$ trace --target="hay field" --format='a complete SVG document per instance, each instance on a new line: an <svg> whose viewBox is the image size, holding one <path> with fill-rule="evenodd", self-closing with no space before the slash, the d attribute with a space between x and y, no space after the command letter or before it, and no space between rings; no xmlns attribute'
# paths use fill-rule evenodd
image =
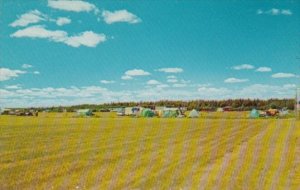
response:
<svg viewBox="0 0 300 190"><path fill-rule="evenodd" d="M199 119L134 118L124 117L117 117L112 113L105 114L99 113L97 118L75 118L68 114L41 114L37 117L0 116L0 189L163 189L293 189L300 189L300 122L293 119L247 119L247 112L226 114L218 113L203 114Z"/></svg>

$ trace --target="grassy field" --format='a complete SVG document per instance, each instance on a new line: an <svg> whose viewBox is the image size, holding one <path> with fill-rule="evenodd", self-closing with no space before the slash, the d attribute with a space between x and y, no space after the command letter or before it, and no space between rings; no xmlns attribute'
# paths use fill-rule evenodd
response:
<svg viewBox="0 0 300 190"><path fill-rule="evenodd" d="M198 119L137 118L117 117L113 114L97 114L97 118L76 118L69 114L60 113L48 114L41 114L37 117L0 116L0 189L163 189L277 189L300 189L300 122L293 119L248 119L246 111L241 113L205 113Z"/></svg>

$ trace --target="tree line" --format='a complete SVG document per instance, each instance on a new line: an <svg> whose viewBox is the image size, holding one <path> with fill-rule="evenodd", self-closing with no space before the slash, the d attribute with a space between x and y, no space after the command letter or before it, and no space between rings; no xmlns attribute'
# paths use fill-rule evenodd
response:
<svg viewBox="0 0 300 190"><path fill-rule="evenodd" d="M78 109L91 109L94 111L103 111L121 107L127 107L140 106L154 109L156 106L177 107L185 107L189 110L195 109L201 111L214 111L218 108L222 108L226 107L233 111L248 111L254 108L261 110L266 110L271 108L274 109L279 109L286 108L293 111L295 104L295 99L270 99L266 100L256 99L228 99L226 100L192 100L188 101L172 100L148 101L134 102L115 102L100 104L85 104L70 106L63 106L42 108L33 108L40 111L47 110L53 112L60 112L65 111L72 112Z"/></svg>

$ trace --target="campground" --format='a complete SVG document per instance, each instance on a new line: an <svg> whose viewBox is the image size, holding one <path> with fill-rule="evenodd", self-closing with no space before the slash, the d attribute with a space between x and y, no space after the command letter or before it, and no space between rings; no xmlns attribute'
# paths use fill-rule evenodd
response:
<svg viewBox="0 0 300 190"><path fill-rule="evenodd" d="M199 118L139 118L123 116L118 116L114 113L97 113L92 117L74 117L74 113L40 113L38 117L0 116L0 150L0 189L175 189L298 189L300 185L300 122L291 117L281 119L269 118L249 119L249 112L201 112Z"/></svg>

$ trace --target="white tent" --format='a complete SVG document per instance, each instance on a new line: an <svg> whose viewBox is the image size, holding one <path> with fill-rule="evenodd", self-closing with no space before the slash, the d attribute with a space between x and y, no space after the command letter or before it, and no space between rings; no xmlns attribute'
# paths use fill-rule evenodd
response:
<svg viewBox="0 0 300 190"><path fill-rule="evenodd" d="M219 107L218 109L217 107L217 112L223 112L225 110L223 108Z"/></svg>
<svg viewBox="0 0 300 190"><path fill-rule="evenodd" d="M199 112L194 109L189 113L188 117L193 118L198 118L199 116Z"/></svg>

